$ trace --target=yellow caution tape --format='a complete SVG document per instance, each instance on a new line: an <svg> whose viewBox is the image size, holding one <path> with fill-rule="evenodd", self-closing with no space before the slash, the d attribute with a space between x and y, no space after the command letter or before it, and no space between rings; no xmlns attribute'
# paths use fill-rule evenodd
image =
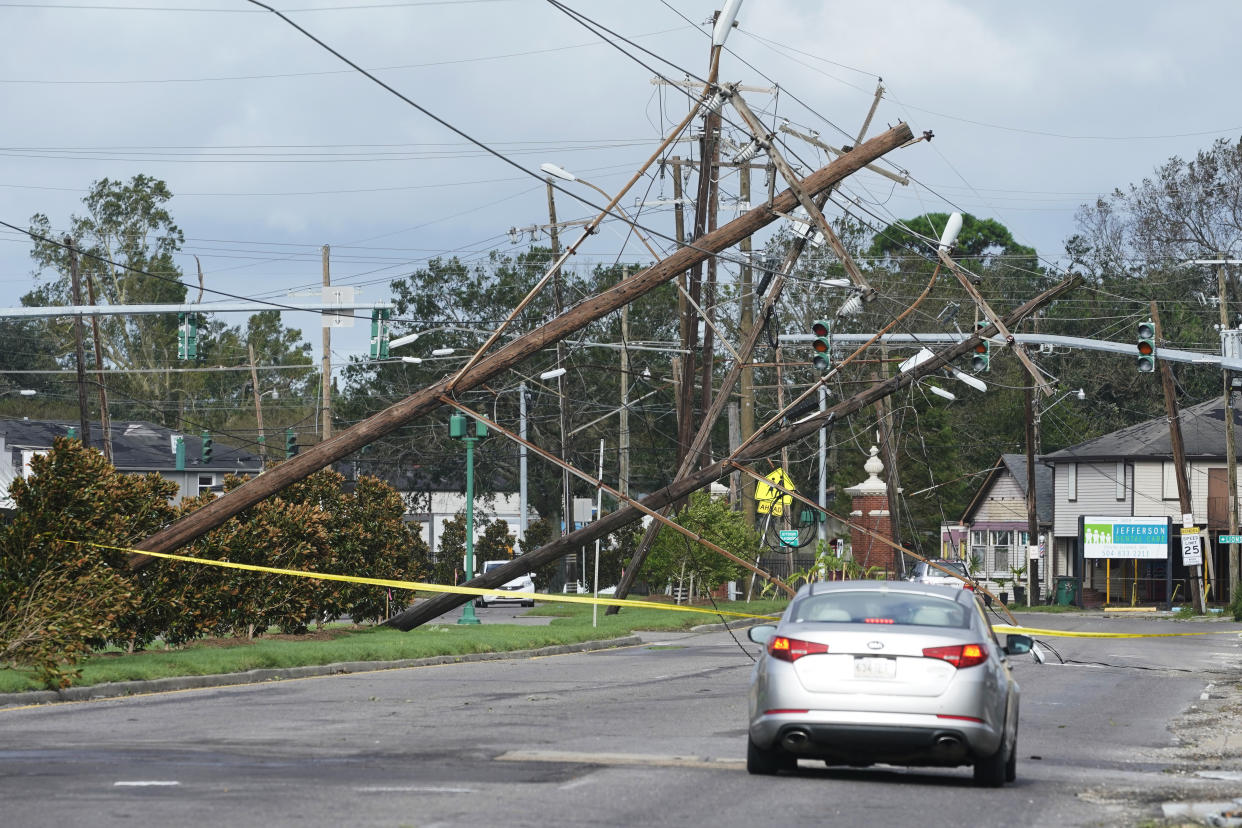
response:
<svg viewBox="0 0 1242 828"><path fill-rule="evenodd" d="M1007 633L1016 633L1054 637L1099 638L1142 638L1194 636L1216 634L1242 634L1238 629L1227 630L1215 630L1192 632L1164 633L1124 633L1090 632L1039 629L1005 625L994 625L994 630Z"/></svg>
<svg viewBox="0 0 1242 828"><path fill-rule="evenodd" d="M488 589L389 579L374 578L278 568L209 559L80 541L64 540L65 542L197 564L279 575L364 584L394 588L476 596L498 597L513 600L532 600L546 602L573 603L664 610L767 620L776 620L774 615L760 615L639 600L533 593Z"/></svg>

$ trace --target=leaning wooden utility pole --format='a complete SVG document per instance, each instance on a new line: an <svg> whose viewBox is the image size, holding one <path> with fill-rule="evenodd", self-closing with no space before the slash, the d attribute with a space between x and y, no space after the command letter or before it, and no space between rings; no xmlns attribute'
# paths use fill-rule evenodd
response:
<svg viewBox="0 0 1242 828"><path fill-rule="evenodd" d="M77 387L81 432L80 437L83 446L90 446L90 424L86 389L84 339L84 326L81 314L74 316L74 329ZM72 237L66 236L64 242L69 251L70 263L71 288L74 306L82 306L78 254Z"/></svg>
<svg viewBox="0 0 1242 828"><path fill-rule="evenodd" d="M558 401L560 444L560 457L563 462L569 463L569 426L566 387L564 341L556 342L556 368L562 372L556 377ZM561 507L562 517L560 536L564 536L573 530L574 521L571 478L567 471L563 471ZM555 205L553 180L550 176L546 181L550 239L552 260L556 261L560 255L559 235ZM563 270L557 266L552 282L555 312L559 315L564 311L563 285ZM576 557L571 559L576 563Z"/></svg>
<svg viewBox="0 0 1242 828"><path fill-rule="evenodd" d="M1239 531L1238 482L1233 395L1234 372L1225 368L1223 372L1223 401L1226 445L1225 449L1227 469L1229 535L1237 537ZM1225 264L1222 259L1217 268L1222 346L1228 337L1237 336L1230 332ZM1239 545L1231 542L1227 547L1227 562L1229 595L1232 601L1237 599L1239 584Z"/></svg>
<svg viewBox="0 0 1242 828"><path fill-rule="evenodd" d="M267 452L261 403L261 394L258 381L255 352L253 342L248 342L249 365L254 399L257 433L257 444L262 466L266 467L267 457Z"/></svg>
<svg viewBox="0 0 1242 828"><path fill-rule="evenodd" d="M1183 529L1193 527L1194 523L1187 469L1175 389L1171 369L1167 361L1158 359L1174 464ZM1191 589L1195 612L1204 613L1204 596L1202 590L1202 566L1195 566L1192 571L1192 585ZM1151 301L1151 311L1157 345L1157 355L1162 336L1162 331L1156 301Z"/></svg>
<svg viewBox="0 0 1242 828"><path fill-rule="evenodd" d="M467 368L424 389L287 460L258 477L180 519L139 543L137 548L164 553L184 545L256 503L401 427L408 422L441 407L440 395L452 388L457 393L466 392L527 358L671 280L706 257L733 246L792 210L798 199L787 189L769 203L752 209L695 242L600 293L580 301L549 322L480 357ZM911 140L912 134L907 124L899 124L804 178L802 187L815 195L834 185L863 166ZM134 555L130 566L139 568L152 559L148 556Z"/></svg>
<svg viewBox="0 0 1242 828"><path fill-rule="evenodd" d="M642 509L631 504L618 509L567 536L527 553L466 583L471 588L493 588L552 561L572 549L623 528L653 510L660 509L729 474L738 467L771 455L784 446L812 435L826 424L848 416L946 366L972 350L983 336L996 334L997 326L992 325L940 351L924 362L871 387L828 409L752 441L736 456L727 457L708 466L694 470L641 500ZM389 620L388 625L404 630L413 629L472 599L469 595L444 593L423 602ZM1077 286L1082 279L1072 276L1002 317L1005 324L1016 324L1030 314Z"/></svg>
<svg viewBox="0 0 1242 828"><path fill-rule="evenodd" d="M331 392L331 326L328 322L328 317L325 312L322 321L322 346L323 350L322 359L321 392L322 408L322 440L327 441L332 435ZM329 299L330 273L330 247L326 243L322 248L322 270L323 298L326 303Z"/></svg>
<svg viewBox="0 0 1242 828"><path fill-rule="evenodd" d="M102 348L99 319L98 315L92 315L91 321L96 373L96 381L99 398L103 453L105 457L110 463L114 461L107 392L103 371ZM96 305L96 299L92 277L88 274L86 281L89 305Z"/></svg>
<svg viewBox="0 0 1242 828"><path fill-rule="evenodd" d="M721 383L720 390L705 413L694 437L678 466L674 482L689 474L700 465L695 462L703 448L707 445L717 420L732 392L734 386L750 369L751 357L763 329L752 325L741 342L738 357ZM805 238L800 237L793 239L779 270L770 275L767 294L763 300L762 313L766 317L781 294L786 276L792 272L807 243ZM661 525L654 521L649 524L628 564L624 569L616 588L615 597L626 597L651 548ZM754 427L752 418L750 432L742 436L743 445L753 436ZM817 196L817 202L822 206L828 198L828 191ZM755 483L748 481L746 490L753 493ZM607 609L607 614L616 614L618 607L612 606Z"/></svg>
<svg viewBox="0 0 1242 828"><path fill-rule="evenodd" d="M743 260L740 269L740 289L739 340L747 341L754 327L754 307L755 303L752 262L752 241L748 237L738 246ZM754 434L755 424L754 370L750 355L746 355L746 364L742 366L739 379L740 415L740 442L750 438ZM753 480L740 480L742 509L747 526L755 526L757 507L754 495L756 485ZM751 196L751 182L749 164L739 167L739 197L749 208ZM721 393L728 393L723 387Z"/></svg>
<svg viewBox="0 0 1242 828"><path fill-rule="evenodd" d="M707 411L711 406L713 391L714 367L714 351L713 324L716 303L717 259L714 255L706 260L706 277L701 289L700 309L704 319L704 330L700 364L700 411ZM709 189L706 208L706 232L712 232L717 228L719 197L720 142L718 138L721 125L720 113L709 113L704 139L705 147L710 139L710 156L705 155L701 158L700 177L708 179ZM701 463L710 462L710 452Z"/></svg>
<svg viewBox="0 0 1242 828"><path fill-rule="evenodd" d="M1038 582L1038 565L1040 561L1037 557L1039 540L1038 525L1036 474L1035 463L1039 460L1036 453L1035 418L1035 399L1033 387L1029 384L1024 387L1025 435L1026 451L1026 480L1027 490L1026 505L1028 529L1028 542L1025 549L1027 579L1026 590L1028 606L1035 601L1034 587Z"/></svg>

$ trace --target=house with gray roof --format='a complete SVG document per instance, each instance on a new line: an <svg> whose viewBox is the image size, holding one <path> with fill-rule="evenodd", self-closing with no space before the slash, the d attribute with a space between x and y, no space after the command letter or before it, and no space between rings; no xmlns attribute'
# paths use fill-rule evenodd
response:
<svg viewBox="0 0 1242 828"><path fill-rule="evenodd" d="M213 434L211 458L204 462L201 433L188 434L144 421L111 422L110 433L114 466L122 473L139 474L156 473L177 484L178 492L173 498L174 502L210 489L218 489L227 474L255 475L262 470L262 461L256 452L222 443ZM52 420L0 419L0 508L11 509L13 505L8 488L15 478L29 476L31 458L51 450L54 438L66 436L78 426L76 422ZM91 423L90 445L102 451L104 434L99 423ZM177 440L182 442L182 451L178 460Z"/></svg>
<svg viewBox="0 0 1242 828"><path fill-rule="evenodd" d="M976 563L973 574L985 581L1013 578L1013 569L1027 563L1029 528L1027 508L1028 481L1026 456L1022 454L1003 454L985 477L960 519L957 557ZM1046 548L1044 541L1053 523L1053 494L1052 468L1038 462L1035 467L1036 511L1041 552Z"/></svg>
<svg viewBox="0 0 1242 828"><path fill-rule="evenodd" d="M1138 519L1168 526L1170 545L1176 545L1182 520L1169 425L1163 416L1040 457L1053 469L1053 524L1056 573L1082 576L1084 589L1096 589L1116 602L1152 602L1168 600L1166 581L1176 590L1187 574L1176 554L1170 571L1166 571L1166 561L1085 557L1082 527L1091 517L1115 518L1133 523ZM1215 539L1227 530L1229 501L1223 399L1215 398L1179 411L1194 526L1208 529L1210 568L1216 575L1208 599L1216 601L1228 600L1226 552ZM1187 600L1184 583L1175 600ZM1235 426L1242 426L1242 418L1234 411Z"/></svg>

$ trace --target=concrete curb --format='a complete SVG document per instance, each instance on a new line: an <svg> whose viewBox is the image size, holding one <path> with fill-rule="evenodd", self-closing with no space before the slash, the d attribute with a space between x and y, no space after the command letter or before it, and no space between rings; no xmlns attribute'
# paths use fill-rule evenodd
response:
<svg viewBox="0 0 1242 828"><path fill-rule="evenodd" d="M6 707L96 700L141 694L249 684L281 680L469 662L550 656L638 645L642 643L640 636L632 635L623 638L584 642L525 650L436 656L416 659L347 662L286 668L260 669L228 674L174 677L141 681L116 682L62 689L0 694L0 708Z"/></svg>

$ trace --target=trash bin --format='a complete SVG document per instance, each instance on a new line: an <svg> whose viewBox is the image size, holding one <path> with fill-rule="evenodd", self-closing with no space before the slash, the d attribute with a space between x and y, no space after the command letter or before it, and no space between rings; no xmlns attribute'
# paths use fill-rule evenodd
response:
<svg viewBox="0 0 1242 828"><path fill-rule="evenodd" d="M1056 587L1055 600L1056 604L1063 606L1073 605L1079 578L1072 576L1058 576L1056 579Z"/></svg>

